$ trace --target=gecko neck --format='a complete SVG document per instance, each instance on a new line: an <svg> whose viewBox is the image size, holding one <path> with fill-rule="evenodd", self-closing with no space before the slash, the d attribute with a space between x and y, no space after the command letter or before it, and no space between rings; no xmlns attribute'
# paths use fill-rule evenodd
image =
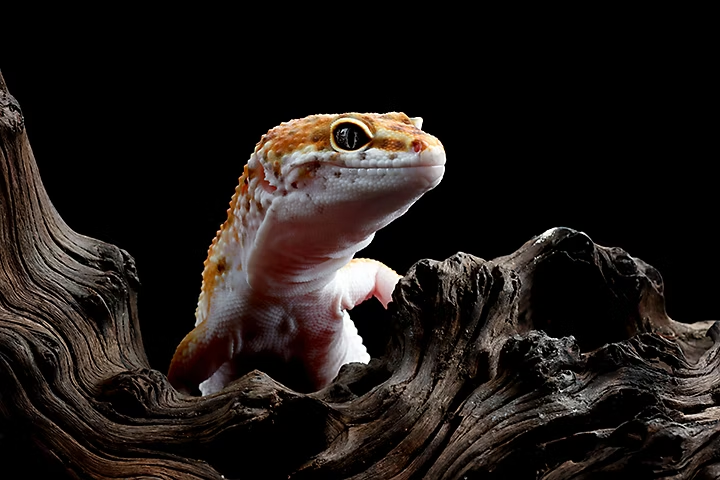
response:
<svg viewBox="0 0 720 480"><path fill-rule="evenodd" d="M297 296L310 294L321 290L333 281L338 270L349 263L356 253L370 244L374 236L374 232L361 239L341 245L336 243L330 244L318 241L312 242L297 235L283 235L276 232L259 231L260 234L270 234L274 241L255 242L248 256L247 281L251 288L267 292L273 292L273 296ZM275 230L288 230L279 226L276 228L266 227Z"/></svg>

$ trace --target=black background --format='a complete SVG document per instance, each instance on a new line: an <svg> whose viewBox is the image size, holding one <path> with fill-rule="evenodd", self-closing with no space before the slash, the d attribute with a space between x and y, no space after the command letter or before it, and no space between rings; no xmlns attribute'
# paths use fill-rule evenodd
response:
<svg viewBox="0 0 720 480"><path fill-rule="evenodd" d="M118 245L135 257L141 281L140 323L152 367L165 371L177 343L192 326L206 250L222 220L237 179L260 136L277 123L315 113L402 111L425 119L424 129L440 138L447 152L446 176L440 186L421 199L406 215L382 231L361 255L379 259L402 273L420 258L443 259L461 250L487 259L510 253L533 236L557 225L585 231L596 243L623 248L658 268L666 281L668 312L679 321L717 319L716 191L717 133L717 59L707 30L693 22L703 15L676 16L674 12L591 12L487 12L426 10L392 15L363 6L351 16L295 18L292 11L281 24L271 12L184 12L182 16L102 15L91 21L62 19L50 31L28 25L1 34L0 67L11 92L21 103L28 133L46 189L60 214L75 231Z"/></svg>

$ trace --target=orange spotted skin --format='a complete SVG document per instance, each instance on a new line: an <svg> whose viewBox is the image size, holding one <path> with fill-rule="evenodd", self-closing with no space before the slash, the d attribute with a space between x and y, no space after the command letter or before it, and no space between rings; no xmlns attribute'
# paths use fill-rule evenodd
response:
<svg viewBox="0 0 720 480"><path fill-rule="evenodd" d="M418 141L418 148L423 149L430 145L437 146L441 144L436 138L426 134L414 126L411 120L405 114L392 112L388 114L380 115L349 113L337 116L327 115L314 115L305 118L284 123L274 128L264 135L256 147L256 152L263 149L268 143L272 142L271 150L275 159L281 159L287 154L311 145L317 151L327 150L330 146L330 125L339 118L353 118L363 121L375 136L372 141L371 146L392 152L406 150L409 142Z"/></svg>
<svg viewBox="0 0 720 480"><path fill-rule="evenodd" d="M169 379L179 389L191 392L199 387L204 395L218 391L253 365L256 358L277 358L279 364L298 365L305 378L297 385L310 385L310 389L321 388L332 380L341 365L352 361L368 362L369 357L346 310L374 295L386 306L399 275L378 261L353 259L355 253L370 243L376 231L404 213L417 199L440 182L444 171L445 156L441 141L421 130L421 121L395 112L386 114L315 115L281 124L263 135L241 175L230 204L227 217L210 246L204 266L195 327L179 344L170 366Z"/></svg>

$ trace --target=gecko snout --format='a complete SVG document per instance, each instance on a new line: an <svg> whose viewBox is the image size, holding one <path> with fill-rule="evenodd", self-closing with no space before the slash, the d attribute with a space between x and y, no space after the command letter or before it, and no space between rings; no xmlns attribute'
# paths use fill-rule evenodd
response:
<svg viewBox="0 0 720 480"><path fill-rule="evenodd" d="M417 167L422 176L428 183L428 189L432 189L441 181L444 174L446 157L444 149L441 145L434 145L427 148L420 152Z"/></svg>
<svg viewBox="0 0 720 480"><path fill-rule="evenodd" d="M426 148L420 152L418 165L423 166L444 166L446 161L446 157L444 149L441 145L434 145Z"/></svg>

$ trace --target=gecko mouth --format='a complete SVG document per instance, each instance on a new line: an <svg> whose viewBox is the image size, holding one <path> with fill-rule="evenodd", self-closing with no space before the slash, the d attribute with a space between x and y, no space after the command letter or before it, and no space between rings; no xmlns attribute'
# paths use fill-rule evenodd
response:
<svg viewBox="0 0 720 480"><path fill-rule="evenodd" d="M354 176L365 177L377 177L398 176L415 178L422 181L426 188L432 188L440 182L444 174L446 157L443 147L426 147L422 152L398 152L390 156L384 152L380 155L370 150L361 152L356 155L341 157L337 155L311 158L304 162L296 165L292 168L293 174L287 176L292 178L292 187L298 188L298 180L302 181L316 177L322 169L329 168L335 177L339 177L343 171Z"/></svg>
<svg viewBox="0 0 720 480"><path fill-rule="evenodd" d="M413 179L412 184L420 183L422 190L426 190L431 189L438 185L444 176L445 165L409 165L411 166L373 167L356 167L338 166L338 177L340 171L344 171L348 173L352 172L353 176L360 178L377 179L392 177L404 179L403 184Z"/></svg>
<svg viewBox="0 0 720 480"><path fill-rule="evenodd" d="M402 152L393 159L388 158L376 159L368 159L356 161L349 161L340 168L354 169L358 174L370 176L374 175L381 176L396 174L411 176L424 179L428 188L432 188L440 182L444 174L446 158L443 147L429 147L418 154L414 153Z"/></svg>
<svg viewBox="0 0 720 480"><path fill-rule="evenodd" d="M327 163L346 168L358 168L362 169L383 168L390 169L420 167L433 167L444 166L446 161L445 153L443 147L428 147L418 154L414 152L398 152L397 154L383 155L383 158L375 158L367 152L363 152L354 158L350 158L342 162L335 162L331 161Z"/></svg>

